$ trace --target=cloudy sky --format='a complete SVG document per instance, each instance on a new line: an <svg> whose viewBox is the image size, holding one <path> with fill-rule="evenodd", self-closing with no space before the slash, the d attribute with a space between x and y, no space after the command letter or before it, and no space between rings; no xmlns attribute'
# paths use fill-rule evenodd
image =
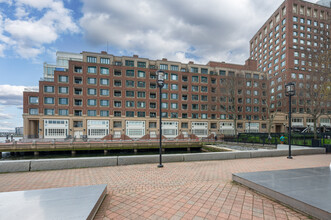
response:
<svg viewBox="0 0 331 220"><path fill-rule="evenodd" d="M242 64L248 57L250 38L278 7L284 0L139 0L0 0L0 130L11 130L18 126L22 126L22 92L24 88L38 86L38 81L43 73L43 62L55 63L55 51L77 52L86 51L99 52L103 50L115 55L130 55L137 54L141 57L156 59L167 58L175 61L186 62L190 60L204 64L210 60L217 61L223 61Z"/></svg>

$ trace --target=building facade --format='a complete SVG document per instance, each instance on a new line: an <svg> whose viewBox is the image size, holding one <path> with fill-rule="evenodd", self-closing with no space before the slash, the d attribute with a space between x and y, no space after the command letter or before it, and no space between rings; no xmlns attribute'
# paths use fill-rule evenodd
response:
<svg viewBox="0 0 331 220"><path fill-rule="evenodd" d="M330 72L330 64L321 63L316 58L319 53L330 49L330 8L325 6L328 1L321 1L321 5L298 0L285 0L250 40L250 56L244 65L240 65L211 61L205 65L175 62L166 59L156 60L141 58L136 55L129 57L114 56L105 52L98 53L84 52L80 54L61 52L57 52L57 65L44 64L44 76L39 83L39 91L24 91L24 138L52 138L83 137L99 139L108 136L115 139L132 138L156 138L159 133L159 101L159 94L156 81L156 70L163 70L166 74L165 85L162 91L163 134L168 138L206 137L213 135L231 135L237 132L269 132L285 132L288 128L288 99L285 95L285 85L290 82L295 82L297 95L292 98L292 126L299 131L311 130L315 122L318 128L331 129L331 98L316 99L316 94L320 94L319 86L326 82L330 82L330 78L324 74ZM322 116L315 120L311 113L316 111Z"/></svg>
<svg viewBox="0 0 331 220"><path fill-rule="evenodd" d="M299 0L286 0L281 5L263 25L253 37L250 41L250 58L257 61L258 70L268 74L270 91L270 112L277 113L273 131L278 132L285 131L287 126L286 117L284 113L288 113L288 97L285 96L285 85L290 82L294 82L296 86L296 95L292 99L293 126L300 130L311 128L314 120L312 114L315 112L322 115L317 124L318 127L331 126L330 121L331 109L331 97L320 98L314 97L314 93L322 93L321 85L325 82L330 82L329 74L330 72L330 59L326 63L322 63L322 53L330 50L330 17L331 9L328 7ZM321 1L325 6L327 1Z"/></svg>
<svg viewBox="0 0 331 220"><path fill-rule="evenodd" d="M247 61L245 65L239 65L215 62L210 62L206 65L195 64L191 61L187 64L165 60L152 60L140 58L136 55L132 57L121 57L110 55L105 52L97 53L82 52L83 61L69 60L68 69L55 70L53 77L39 82L39 92L24 92L24 138L65 138L69 136L78 138L84 136L97 139L109 135L113 138L123 138L124 136L135 139L144 138L156 138L159 132L159 101L159 92L156 82L156 70L160 69L166 72L165 85L162 90L163 135L168 138L185 138L192 134L199 138L222 134L234 134L234 116L236 120L236 126L239 132L266 132L265 105L268 96L266 74L256 71L256 61ZM231 81L235 81L236 94L234 98L229 95L229 89L227 85ZM233 102L237 111L228 111L234 108Z"/></svg>

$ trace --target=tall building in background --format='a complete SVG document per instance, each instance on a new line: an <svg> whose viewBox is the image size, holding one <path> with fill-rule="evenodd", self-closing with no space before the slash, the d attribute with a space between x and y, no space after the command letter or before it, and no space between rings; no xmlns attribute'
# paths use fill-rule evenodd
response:
<svg viewBox="0 0 331 220"><path fill-rule="evenodd" d="M290 82L296 83L296 96L294 96L292 104L292 111L294 115L292 122L296 129L302 130L308 127L313 128L314 118L311 113L318 112L331 115L331 98L317 99L313 93L322 93L316 89L325 82L331 79L325 74L330 71L330 63L326 64L322 62L322 54L329 50L330 42L330 6L327 1L320 1L320 4L315 4L299 0L286 0L281 5L263 25L257 32L250 41L250 58L257 61L258 70L268 74L270 90L270 110L275 114L274 129L275 132L285 131L283 128L287 127L286 120L286 114L281 113L288 113L288 97L285 96L285 85ZM331 120L326 118L317 126L329 126Z"/></svg>

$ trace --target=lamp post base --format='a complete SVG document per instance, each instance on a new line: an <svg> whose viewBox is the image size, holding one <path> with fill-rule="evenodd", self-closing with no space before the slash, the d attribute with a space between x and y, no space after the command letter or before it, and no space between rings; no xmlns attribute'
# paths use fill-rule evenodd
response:
<svg viewBox="0 0 331 220"><path fill-rule="evenodd" d="M292 156L288 156L287 159L293 159L293 157Z"/></svg>
<svg viewBox="0 0 331 220"><path fill-rule="evenodd" d="M163 166L164 165L160 164L156 167L161 168L163 168Z"/></svg>

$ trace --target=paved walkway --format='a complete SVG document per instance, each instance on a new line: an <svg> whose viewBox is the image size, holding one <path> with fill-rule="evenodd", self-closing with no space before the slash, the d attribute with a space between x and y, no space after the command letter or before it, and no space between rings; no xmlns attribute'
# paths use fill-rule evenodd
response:
<svg viewBox="0 0 331 220"><path fill-rule="evenodd" d="M329 166L331 159L331 154L326 155L295 156L293 160L286 159L286 157L229 160L220 161L165 163L163 168L157 168L155 164L137 165L114 167L91 168L33 172L0 174L0 192L86 185L97 184L108 184L108 194L94 219L100 220L115 219L309 219L308 217L256 193L244 187L231 183L232 173L301 168Z"/></svg>

